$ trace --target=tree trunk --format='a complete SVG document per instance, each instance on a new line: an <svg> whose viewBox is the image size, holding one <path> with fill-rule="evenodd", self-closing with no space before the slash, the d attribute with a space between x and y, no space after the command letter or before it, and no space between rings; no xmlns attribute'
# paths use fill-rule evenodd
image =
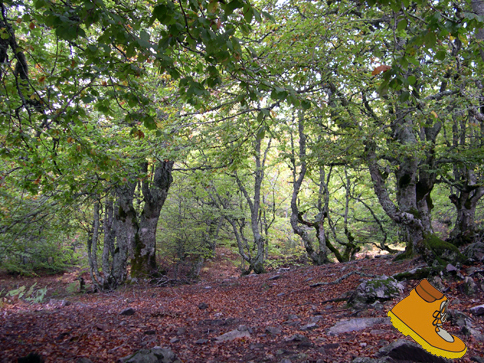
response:
<svg viewBox="0 0 484 363"><path fill-rule="evenodd" d="M104 231L104 242L102 258L102 265L104 277L103 290L110 290L116 288L119 284L113 276L113 261L115 248L116 228L114 214L114 204L112 199L108 199L105 203L105 211L103 227Z"/></svg>
<svg viewBox="0 0 484 363"><path fill-rule="evenodd" d="M253 236L254 247L256 251L255 256L251 256L250 251L242 254L242 241L247 246L247 242L243 234L243 228L240 229L240 236L234 220L227 219L233 227L242 257L250 264L249 271L253 270L257 274L265 272L264 263L265 252L264 254L265 241L262 235L259 220L261 197L261 190L264 177L266 159L271 143L271 138L263 155L261 153L261 147L263 130L258 130L254 145L255 152L254 154L255 160L254 195L252 199L237 174L235 172L235 179L240 190L248 203L251 214L251 222L250 224Z"/></svg>
<svg viewBox="0 0 484 363"><path fill-rule="evenodd" d="M475 189L469 187L459 192L459 196L452 194L449 198L456 208L457 213L456 220L454 227L450 234L450 239L453 244L460 245L472 242L475 228L474 224L476 207L478 202L484 194L484 187L477 187L476 185Z"/></svg>
<svg viewBox="0 0 484 363"><path fill-rule="evenodd" d="M416 200L415 179L415 174L417 170L412 170L413 162L407 158L407 163L403 162L401 169L396 172L397 188L397 196L399 207L398 209L389 196L383 175L380 169L375 151L376 146L373 141L368 141L365 148L367 155L368 165L375 193L382 207L388 216L394 221L402 226L404 230L404 238L409 251L414 251L413 245L424 238L424 228L419 217Z"/></svg>
<svg viewBox="0 0 484 363"><path fill-rule="evenodd" d="M173 162L169 161L163 161L156 165L155 172L151 184L148 180L144 179L141 187L143 196L144 206L139 219L138 232L133 240L133 257L131 261L131 277L146 277L152 275L156 270L156 235L157 225L161 209L168 195L169 189L173 180L172 174ZM142 166L143 173L147 174L148 170L148 163L144 163Z"/></svg>
<svg viewBox="0 0 484 363"><path fill-rule="evenodd" d="M329 262L327 255L327 251L326 247L329 242L325 233L324 222L326 216L327 210L323 210L322 206L320 206L320 213L317 215L314 223L305 221L304 222L303 215L298 209L297 200L301 186L307 170L306 155L306 136L304 133L304 120L301 113L298 117L299 151L299 157L301 164L299 174L297 174L296 156L294 150L294 142L292 141L292 148L293 152L292 157L293 185L293 191L291 201L291 214L290 221L293 231L301 237L307 254L313 263L317 265L321 265ZM316 229L316 233L319 243L319 250L315 249L307 231L299 224L303 224ZM323 189L327 195L327 188L324 182L324 166L321 166L320 173L320 197ZM293 139L291 134L291 141Z"/></svg>
<svg viewBox="0 0 484 363"><path fill-rule="evenodd" d="M136 184L131 182L129 182L117 188L116 187L117 203L114 215L114 223L116 227L115 231L116 239L116 247L114 251L113 262L112 275L118 286L126 280L127 274L127 266L128 258L132 255L133 245L133 241L138 232L138 227L136 215L133 205L133 201Z"/></svg>
<svg viewBox="0 0 484 363"><path fill-rule="evenodd" d="M100 207L99 201L96 201L94 205L93 218L93 223L91 232L88 239L88 259L90 270L90 274L93 285L98 289L102 289L103 284L103 280L99 272L97 260L97 245L99 237L100 215L99 211Z"/></svg>

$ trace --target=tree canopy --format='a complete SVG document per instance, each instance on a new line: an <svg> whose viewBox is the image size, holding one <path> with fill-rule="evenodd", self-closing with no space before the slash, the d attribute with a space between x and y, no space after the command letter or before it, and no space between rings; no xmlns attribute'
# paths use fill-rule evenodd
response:
<svg viewBox="0 0 484 363"><path fill-rule="evenodd" d="M93 282L100 289L114 288L130 277L161 276L160 264L171 261L179 268L190 265L190 273L195 277L219 243L239 251L244 272L263 272L273 256L300 253L316 264L350 260L361 250L373 247L393 253L405 246L403 257L420 253L430 265L462 259L456 247L474 241L480 234L480 200L484 192L482 173L484 118L483 68L484 62L484 1L350 1L244 1L240 0L80 1L21 0L1 2L0 35L1 139L0 184L0 265L21 272L34 268L63 268L86 253Z"/></svg>

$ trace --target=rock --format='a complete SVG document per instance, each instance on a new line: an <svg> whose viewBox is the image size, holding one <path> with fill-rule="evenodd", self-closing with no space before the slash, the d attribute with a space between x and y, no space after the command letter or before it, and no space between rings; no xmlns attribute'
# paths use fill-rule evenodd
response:
<svg viewBox="0 0 484 363"><path fill-rule="evenodd" d="M207 309L209 306L205 303L200 303L198 306L199 309L202 310Z"/></svg>
<svg viewBox="0 0 484 363"><path fill-rule="evenodd" d="M400 339L384 347L379 350L378 357L389 357L393 359L398 361L398 360L414 362L437 363L447 363L451 361L434 355L430 353L425 350L419 345L413 342L402 339Z"/></svg>
<svg viewBox="0 0 484 363"><path fill-rule="evenodd" d="M80 359L76 360L76 363L94 363L88 358L78 358Z"/></svg>
<svg viewBox="0 0 484 363"><path fill-rule="evenodd" d="M465 291L466 295L471 296L475 295L477 288L477 286L472 277L468 276L464 278L464 293Z"/></svg>
<svg viewBox="0 0 484 363"><path fill-rule="evenodd" d="M480 336L482 336L482 335L479 330L473 329L472 327L468 326L463 326L461 329L461 334L468 336L473 336L476 340L480 340Z"/></svg>
<svg viewBox="0 0 484 363"><path fill-rule="evenodd" d="M449 263L448 265L447 263L446 270L446 271L450 273L452 272L456 272L459 270L456 267Z"/></svg>
<svg viewBox="0 0 484 363"><path fill-rule="evenodd" d="M484 363L484 359L483 357L479 357L475 356L476 357L471 357L471 361L474 361L480 363Z"/></svg>
<svg viewBox="0 0 484 363"><path fill-rule="evenodd" d="M280 276L282 275L276 275L274 276L273 276L269 278L268 277L268 281L276 280L282 277Z"/></svg>
<svg viewBox="0 0 484 363"><path fill-rule="evenodd" d="M379 300L389 300L399 296L403 290L403 285L393 278L384 275L381 277L377 278L361 283L348 299L348 304L356 308L365 308L367 305Z"/></svg>
<svg viewBox="0 0 484 363"><path fill-rule="evenodd" d="M248 331L249 333L253 333L253 332L252 328L249 327L245 325L239 325L237 329L237 330L242 332L244 331Z"/></svg>
<svg viewBox="0 0 484 363"><path fill-rule="evenodd" d="M421 280L428 277L429 273L431 269L427 266L421 266L413 269L409 271L406 271L392 275L392 277L399 281L408 280Z"/></svg>
<svg viewBox="0 0 484 363"><path fill-rule="evenodd" d="M341 345L338 343L329 343L322 345L321 348L322 349L325 351L328 350L332 350L337 348Z"/></svg>
<svg viewBox="0 0 484 363"><path fill-rule="evenodd" d="M180 341L180 339L176 337L175 337L171 339L170 342L171 343L176 343Z"/></svg>
<svg viewBox="0 0 484 363"><path fill-rule="evenodd" d="M315 316L310 318L309 321L309 323L317 323L324 317L321 315L315 315Z"/></svg>
<svg viewBox="0 0 484 363"><path fill-rule="evenodd" d="M143 332L145 333L143 334L148 335L156 335L156 331L154 330L148 330Z"/></svg>
<svg viewBox="0 0 484 363"><path fill-rule="evenodd" d="M272 335L276 335L281 334L282 330L281 328L269 326L265 328L265 332L266 332Z"/></svg>
<svg viewBox="0 0 484 363"><path fill-rule="evenodd" d="M132 308L128 308L121 311L120 315L130 316L135 314L135 310Z"/></svg>
<svg viewBox="0 0 484 363"><path fill-rule="evenodd" d="M300 330L304 331L308 330L312 330L317 328L317 324L315 323L311 323L307 324L301 327Z"/></svg>
<svg viewBox="0 0 484 363"><path fill-rule="evenodd" d="M285 340L288 341L295 341L299 342L304 341L308 341L308 338L306 336L299 334L295 334Z"/></svg>
<svg viewBox="0 0 484 363"><path fill-rule="evenodd" d="M372 304L371 305L374 309L379 311L383 310L383 305L378 301L377 301Z"/></svg>
<svg viewBox="0 0 484 363"><path fill-rule="evenodd" d="M470 260L474 262L480 262L484 261L484 243L482 242L477 242L469 245L464 249L462 253Z"/></svg>
<svg viewBox="0 0 484 363"><path fill-rule="evenodd" d="M204 344L208 342L208 339L200 339L196 341L195 340L195 344L202 345L200 344Z"/></svg>
<svg viewBox="0 0 484 363"><path fill-rule="evenodd" d="M229 341L241 338L250 338L250 334L248 330L241 330L237 329L226 333L216 338L216 342L219 343L227 341Z"/></svg>
<svg viewBox="0 0 484 363"><path fill-rule="evenodd" d="M482 305L475 306L469 309L473 315L479 316L484 315L484 304Z"/></svg>
<svg viewBox="0 0 484 363"><path fill-rule="evenodd" d="M119 359L118 363L182 363L170 349L163 348L159 347L155 347L151 349L142 349L131 355L123 358Z"/></svg>
<svg viewBox="0 0 484 363"><path fill-rule="evenodd" d="M282 363L292 363L292 361L290 359L286 358L283 359L279 362Z"/></svg>
<svg viewBox="0 0 484 363"><path fill-rule="evenodd" d="M448 310L448 320L454 325L461 327L461 328L465 326L473 326L471 318L465 314L457 310Z"/></svg>
<svg viewBox="0 0 484 363"><path fill-rule="evenodd" d="M334 326L329 329L328 334L331 335L335 335L348 332L355 331L359 331L373 326L377 324L391 324L390 318L384 317L380 317L376 318L357 318L348 320L344 320L337 322Z"/></svg>
<svg viewBox="0 0 484 363"><path fill-rule="evenodd" d="M441 291L441 292L445 290L445 286L443 284L442 279L438 276L432 276L427 279L431 285L435 287L437 290Z"/></svg>

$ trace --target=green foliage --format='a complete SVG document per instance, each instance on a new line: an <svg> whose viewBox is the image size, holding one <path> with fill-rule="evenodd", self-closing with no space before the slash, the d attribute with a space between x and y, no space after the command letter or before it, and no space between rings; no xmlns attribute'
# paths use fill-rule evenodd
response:
<svg viewBox="0 0 484 363"><path fill-rule="evenodd" d="M36 282L27 289L24 285L16 289L8 291L5 296L8 297L17 297L18 299L22 299L31 303L41 303L45 297L47 291L47 287L39 289L34 289L37 284Z"/></svg>
<svg viewBox="0 0 484 363"><path fill-rule="evenodd" d="M328 215L323 225L331 241L347 242L349 230L357 245L374 246L399 242L398 228L381 204L368 171L368 152L373 147L388 198L398 208L399 189L413 185L412 172L443 183L428 195L420 185L416 193L433 205L432 216L438 222L453 220L456 210L447 200L450 192L480 185L483 152L481 122L482 41L474 39L475 30L484 27L483 17L470 11L468 3L382 0L359 2L324 1L258 2L254 5L244 0L131 2L24 0L4 3L7 23L0 31L0 38L10 45L1 63L0 142L0 268L27 275L39 270L62 271L82 257L84 244L91 230L92 204L128 181L137 184L135 209L142 211L141 184L154 176L138 167L146 161L151 168L157 160L176 160L175 182L163 207L158 238L161 253L176 261L210 257L217 242L235 246L234 236L225 219L232 217L251 242L249 203L234 181L236 173L249 196L254 194L254 142L272 143L267 157L258 224L266 215L274 219L266 232L270 255L297 255L301 253L300 239L294 237L288 221L293 180L291 167L297 172L305 162L308 170L297 202L306 219L313 222L321 211L323 190L317 176L320 169L334 173L328 183ZM304 117L307 153L298 159L295 154L299 147L296 117ZM26 58L26 74L22 73L21 57ZM423 217L417 209L408 209L417 218ZM406 172L404 177L394 178L400 169ZM316 242L313 228L308 236Z"/></svg>

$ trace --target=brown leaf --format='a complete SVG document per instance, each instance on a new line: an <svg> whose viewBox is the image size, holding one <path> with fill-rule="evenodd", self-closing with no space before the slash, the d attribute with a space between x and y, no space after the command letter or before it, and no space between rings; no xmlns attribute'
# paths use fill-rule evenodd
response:
<svg viewBox="0 0 484 363"><path fill-rule="evenodd" d="M391 69L391 66L385 65L381 65L377 67L372 71L372 75L374 76L380 74L380 73L385 72Z"/></svg>

